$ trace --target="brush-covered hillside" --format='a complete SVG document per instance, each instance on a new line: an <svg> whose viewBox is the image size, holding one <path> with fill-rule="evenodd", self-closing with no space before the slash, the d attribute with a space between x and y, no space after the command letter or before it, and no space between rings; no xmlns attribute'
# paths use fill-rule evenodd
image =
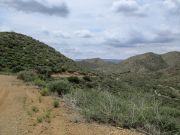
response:
<svg viewBox="0 0 180 135"><path fill-rule="evenodd" d="M44 68L49 70L53 72L59 72L67 70L78 70L78 68L75 62L58 52L54 49L43 43L28 36L12 32L0 32L0 71L4 71L17 72L28 69Z"/></svg>
<svg viewBox="0 0 180 135"><path fill-rule="evenodd" d="M99 71L106 72L112 70L110 69L114 67L115 64L116 66L117 61L103 59L97 58L91 58L93 59L89 59L79 60L78 62L81 66L85 67L94 71Z"/></svg>
<svg viewBox="0 0 180 135"><path fill-rule="evenodd" d="M164 54L160 55L153 53L147 53L131 57L118 63L110 63L106 61L104 61L100 59L93 59L85 60L80 62L81 64L97 71L105 72L106 73L130 73L128 72L135 73L147 73L154 72L162 70L178 68L180 67L180 52L171 52Z"/></svg>
<svg viewBox="0 0 180 135"><path fill-rule="evenodd" d="M171 67L180 67L180 52L174 51L175 52L170 52L162 55L163 60Z"/></svg>
<svg viewBox="0 0 180 135"><path fill-rule="evenodd" d="M167 64L160 55L152 53L146 53L144 54L135 56L123 61L123 62L118 65L117 67L120 72L132 72L139 73L148 72L157 71L161 69L167 68L168 66Z"/></svg>

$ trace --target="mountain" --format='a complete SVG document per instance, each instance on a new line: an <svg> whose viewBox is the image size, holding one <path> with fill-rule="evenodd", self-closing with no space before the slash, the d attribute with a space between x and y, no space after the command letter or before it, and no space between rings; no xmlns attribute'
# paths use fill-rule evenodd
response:
<svg viewBox="0 0 180 135"><path fill-rule="evenodd" d="M105 59L97 58L94 58L90 59L77 59L74 61L81 62L87 62L88 64L88 62L92 63L96 63L96 59L98 61L101 61L106 63L107 62L108 63L117 64L121 62L122 61L124 60L120 59Z"/></svg>
<svg viewBox="0 0 180 135"><path fill-rule="evenodd" d="M120 72L134 72L138 73L147 72L157 71L161 69L167 68L168 66L167 64L160 55L152 53L147 53L143 54L131 57L126 60L125 60L118 65L117 67Z"/></svg>
<svg viewBox="0 0 180 135"><path fill-rule="evenodd" d="M118 63L115 62L115 63L110 60L106 60L97 58L93 59L88 59L79 61L82 65L94 70L103 72L108 73L130 73L128 72L137 73L145 73L157 71L162 70L169 68L173 69L177 67L180 67L180 52L171 52L164 54L161 55L150 52L148 53L142 54L128 58L128 59L120 61L120 59Z"/></svg>
<svg viewBox="0 0 180 135"><path fill-rule="evenodd" d="M171 67L180 67L180 52L175 51L173 52L169 52L165 54L162 55L163 60Z"/></svg>
<svg viewBox="0 0 180 135"><path fill-rule="evenodd" d="M63 55L54 49L43 43L28 36L20 34L13 32L0 32L0 71L6 71L17 72L28 69L43 68L49 68L47 69L53 72L58 72L66 70L77 70L78 68L75 62L68 58Z"/></svg>
<svg viewBox="0 0 180 135"><path fill-rule="evenodd" d="M88 59L78 60L78 63L84 67L88 68L92 70L104 72L106 72L110 70L111 70L111 69L115 64L117 61L116 62L112 60L108 59L104 60L106 59L94 58L92 59Z"/></svg>
<svg viewBox="0 0 180 135"><path fill-rule="evenodd" d="M117 64L123 61L122 59L103 59L103 61L112 63Z"/></svg>

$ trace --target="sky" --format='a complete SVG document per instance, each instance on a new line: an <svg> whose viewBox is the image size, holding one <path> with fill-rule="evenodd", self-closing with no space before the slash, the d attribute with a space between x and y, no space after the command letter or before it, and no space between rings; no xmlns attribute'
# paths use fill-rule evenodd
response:
<svg viewBox="0 0 180 135"><path fill-rule="evenodd" d="M97 58L114 59L124 59L134 55L150 52L159 53L165 53L171 51L180 51L180 0L63 0L0 0L0 31L12 31L28 35L43 42L56 49L66 56L73 59Z"/></svg>

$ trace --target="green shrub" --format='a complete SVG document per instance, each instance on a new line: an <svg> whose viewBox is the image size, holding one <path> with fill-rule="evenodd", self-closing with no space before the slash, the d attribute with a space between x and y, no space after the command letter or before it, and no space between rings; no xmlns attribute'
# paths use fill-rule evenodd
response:
<svg viewBox="0 0 180 135"><path fill-rule="evenodd" d="M49 78L52 72L52 69L50 67L44 66L40 66L36 67L36 69L38 73L39 74L43 75L47 78Z"/></svg>
<svg viewBox="0 0 180 135"><path fill-rule="evenodd" d="M156 99L153 95L146 93L133 93L129 95L126 93L127 94L122 94L122 93L114 95L106 91L92 90L86 90L76 89L71 92L71 93L67 95L68 99L73 99L70 101L75 101L75 103L80 109L81 107L81 112L88 121L90 120L94 120L105 123L110 123L113 125L119 126L127 128L139 128L151 134L160 133L164 134L164 133L168 134L177 133L179 129L180 125L178 123L180 119L178 117L180 113L180 111L178 110L173 110L170 108L165 108L163 107L161 102L157 100Z"/></svg>
<svg viewBox="0 0 180 135"><path fill-rule="evenodd" d="M48 87L49 87L50 92L57 92L58 94L58 95L62 96L64 94L68 93L70 89L70 85L67 81L63 80L59 80L49 83Z"/></svg>
<svg viewBox="0 0 180 135"><path fill-rule="evenodd" d="M43 122L43 118L44 117L41 116L37 117L37 121L38 123L42 123Z"/></svg>
<svg viewBox="0 0 180 135"><path fill-rule="evenodd" d="M67 69L64 67L62 67L61 70L61 72L66 72Z"/></svg>
<svg viewBox="0 0 180 135"><path fill-rule="evenodd" d="M36 106L33 106L32 109L33 112L37 113L39 110Z"/></svg>
<svg viewBox="0 0 180 135"><path fill-rule="evenodd" d="M49 91L48 88L45 88L40 91L40 92L42 96L48 96L49 95Z"/></svg>
<svg viewBox="0 0 180 135"><path fill-rule="evenodd" d="M21 66L19 65L15 65L17 66L14 66L11 68L13 73L16 73L24 70L25 69Z"/></svg>
<svg viewBox="0 0 180 135"><path fill-rule="evenodd" d="M34 80L33 83L38 86L41 87L45 87L46 86L46 82L45 81L40 79L41 78L38 78Z"/></svg>
<svg viewBox="0 0 180 135"><path fill-rule="evenodd" d="M86 81L91 81L91 80L90 76L85 76L82 78Z"/></svg>
<svg viewBox="0 0 180 135"><path fill-rule="evenodd" d="M54 108L58 108L59 106L59 101L58 100L54 100L53 103Z"/></svg>
<svg viewBox="0 0 180 135"><path fill-rule="evenodd" d="M68 78L68 81L72 83L79 84L80 82L79 78L74 76L72 76Z"/></svg>
<svg viewBox="0 0 180 135"><path fill-rule="evenodd" d="M22 71L18 73L17 78L25 81L26 82L31 82L38 78L38 75L33 71Z"/></svg>

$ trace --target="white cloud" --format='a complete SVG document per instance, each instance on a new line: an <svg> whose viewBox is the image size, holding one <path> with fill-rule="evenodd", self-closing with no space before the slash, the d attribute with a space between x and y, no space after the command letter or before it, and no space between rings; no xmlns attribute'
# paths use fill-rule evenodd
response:
<svg viewBox="0 0 180 135"><path fill-rule="evenodd" d="M60 12L54 12L51 15L48 11L57 6L59 7L64 2L61 0L20 0L24 2L32 2L36 1L38 4L33 7L27 4L23 7L19 7L15 9L15 5L19 4L19 0L0 0L0 31L14 31L26 34L44 42L55 48L64 54L71 58L88 58L92 57L113 58L126 58L133 55L150 51L160 53L174 50L175 51L180 50L180 21L178 4L179 0L105 0L72 0L66 1L64 0L68 7L68 9L71 13L65 20ZM41 12L41 8L37 8L39 4L48 10ZM5 6L2 1L8 2L9 1L14 1Z"/></svg>
<svg viewBox="0 0 180 135"><path fill-rule="evenodd" d="M165 0L164 3L165 6L171 14L180 14L180 0Z"/></svg>
<svg viewBox="0 0 180 135"><path fill-rule="evenodd" d="M127 15L134 15L142 16L146 15L142 12L144 11L143 8L145 8L141 5L135 0L116 0L118 1L114 1L112 6L112 10L117 13L121 13Z"/></svg>
<svg viewBox="0 0 180 135"><path fill-rule="evenodd" d="M104 44L105 44L116 47L116 48L129 47L134 47L138 45L149 46L153 44L159 44L170 43L176 41L180 41L179 35L180 37L180 30L178 33L173 31L170 29L160 29L152 31L139 31L136 29L137 30L132 30L124 33L122 34L118 31L115 30L111 31L106 31L105 34L105 40Z"/></svg>
<svg viewBox="0 0 180 135"><path fill-rule="evenodd" d="M88 30L79 30L74 32L75 36L82 38L92 38L93 36L93 34Z"/></svg>

